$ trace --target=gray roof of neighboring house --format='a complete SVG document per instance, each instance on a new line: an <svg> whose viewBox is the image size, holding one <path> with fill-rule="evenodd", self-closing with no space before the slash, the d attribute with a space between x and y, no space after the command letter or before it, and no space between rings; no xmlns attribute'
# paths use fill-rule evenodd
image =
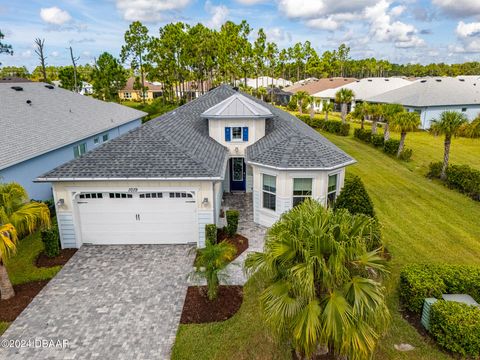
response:
<svg viewBox="0 0 480 360"><path fill-rule="evenodd" d="M373 77L371 78L366 78L354 81L345 85L334 88L332 88L313 94L313 97L334 99L336 94L340 89L345 88L350 89L354 92L356 100L363 100L379 94L411 84L412 82L403 78L395 77L386 78L380 77Z"/></svg>
<svg viewBox="0 0 480 360"><path fill-rule="evenodd" d="M101 101L43 83L33 82L26 83L0 83L0 127L2 131L2 139L0 143L0 169L2 169L89 137L93 135L143 117L147 114L118 104ZM22 87L22 91L15 91L12 87Z"/></svg>
<svg viewBox="0 0 480 360"><path fill-rule="evenodd" d="M407 86L365 99L367 101L381 103L398 103L406 106L419 107L454 105L467 105L480 104L480 81L474 81L474 78L468 78L460 77L456 78L448 77L440 77L436 78L427 78L418 80Z"/></svg>
<svg viewBox="0 0 480 360"><path fill-rule="evenodd" d="M240 93L236 93L228 98L202 113L201 116L205 118L223 118L221 119L230 118L268 118L273 116L269 110L255 101L246 97Z"/></svg>
<svg viewBox="0 0 480 360"><path fill-rule="evenodd" d="M208 120L200 115L238 92L228 86L221 86L175 110L150 121L138 128L105 144L94 150L41 176L39 180L100 179L120 179L128 178L145 179L215 178L220 179L224 177L226 162L229 156L227 148L210 137L208 131ZM274 117L266 120L267 125L266 136L247 148L247 160L261 163L267 166L280 167L288 166L294 168L333 168L347 165L355 161L314 130L292 115L248 95L242 95L270 110Z"/></svg>

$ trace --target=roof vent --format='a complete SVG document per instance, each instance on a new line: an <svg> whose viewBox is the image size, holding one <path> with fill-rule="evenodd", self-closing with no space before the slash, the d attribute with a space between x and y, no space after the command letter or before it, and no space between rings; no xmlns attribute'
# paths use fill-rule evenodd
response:
<svg viewBox="0 0 480 360"><path fill-rule="evenodd" d="M44 88L53 89L54 89L54 86L50 84L48 84L44 86L46 87Z"/></svg>
<svg viewBox="0 0 480 360"><path fill-rule="evenodd" d="M390 81L390 79L386 78L385 81Z"/></svg>
<svg viewBox="0 0 480 360"><path fill-rule="evenodd" d="M439 79L436 79L437 82L441 82L443 80Z"/></svg>
<svg viewBox="0 0 480 360"><path fill-rule="evenodd" d="M239 88L237 87L233 87L233 90L238 92L239 90Z"/></svg>
<svg viewBox="0 0 480 360"><path fill-rule="evenodd" d="M463 78L459 79L459 81L464 82L465 82L465 79L461 79Z"/></svg>
<svg viewBox="0 0 480 360"><path fill-rule="evenodd" d="M32 105L32 101L31 100L27 100L26 103L31 106Z"/></svg>
<svg viewBox="0 0 480 360"><path fill-rule="evenodd" d="M428 81L424 79L424 80L419 81L422 83L426 83Z"/></svg>
<svg viewBox="0 0 480 360"><path fill-rule="evenodd" d="M366 80L369 82L370 82L374 81L371 79Z"/></svg>
<svg viewBox="0 0 480 360"><path fill-rule="evenodd" d="M344 78L344 81L348 81L348 79Z"/></svg>
<svg viewBox="0 0 480 360"><path fill-rule="evenodd" d="M23 88L19 86L13 86L10 88L16 91L23 91Z"/></svg>
<svg viewBox="0 0 480 360"><path fill-rule="evenodd" d="M333 82L333 79L332 78L328 79Z"/></svg>

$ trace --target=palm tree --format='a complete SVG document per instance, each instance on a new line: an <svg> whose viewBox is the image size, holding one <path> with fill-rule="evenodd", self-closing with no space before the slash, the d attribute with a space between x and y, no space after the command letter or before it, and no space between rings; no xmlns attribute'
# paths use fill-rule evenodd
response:
<svg viewBox="0 0 480 360"><path fill-rule="evenodd" d="M220 273L233 258L236 254L236 250L235 246L228 242L222 242L214 244L207 242L206 247L198 250L198 256L196 262L196 268L193 274L198 277L206 279L207 283L207 295L210 301L216 299L218 294L219 280Z"/></svg>
<svg viewBox="0 0 480 360"><path fill-rule="evenodd" d="M11 298L15 295L14 290L9 278L4 262L8 259L10 255L14 254L16 250L17 236L15 228L10 224L0 226L0 300L6 300Z"/></svg>
<svg viewBox="0 0 480 360"><path fill-rule="evenodd" d="M322 103L322 110L325 114L325 121L328 121L328 117L329 113L333 111L334 109L334 105L331 101L327 101L325 99Z"/></svg>
<svg viewBox="0 0 480 360"><path fill-rule="evenodd" d="M300 91L295 94L295 95L298 107L298 110L300 114L303 114L303 108L304 104L308 103L310 96L307 92L303 91Z"/></svg>
<svg viewBox="0 0 480 360"><path fill-rule="evenodd" d="M441 113L439 120L433 120L431 123L430 132L436 136L441 134L445 135L444 144L444 158L443 165L441 173L441 179L444 180L446 179L446 171L448 167L451 142L452 138L458 134L459 130L464 124L468 122L467 117L463 114L459 112L453 111L445 111Z"/></svg>
<svg viewBox="0 0 480 360"><path fill-rule="evenodd" d="M472 122L468 127L466 133L467 136L472 138L476 138L480 137L480 116L473 120Z"/></svg>
<svg viewBox="0 0 480 360"><path fill-rule="evenodd" d="M310 119L312 119L313 120L315 116L315 103L316 99L312 96L310 96L307 98L308 106L309 104Z"/></svg>
<svg viewBox="0 0 480 360"><path fill-rule="evenodd" d="M268 231L263 253L250 253L245 263L246 271L259 281L265 282L266 287L260 296L260 302L265 320L274 333L281 338L289 340L299 356L310 358L319 347L326 347L335 354L353 359L369 359L373 352L377 341L388 322L389 314L385 298L385 290L381 283L382 277L388 272L378 250L368 251L366 244L371 239L374 220L363 214L351 215L345 208L335 211L323 207L318 201L307 200L285 214Z"/></svg>
<svg viewBox="0 0 480 360"><path fill-rule="evenodd" d="M369 118L371 114L371 106L369 103L363 102L364 103L360 103L355 106L355 109L352 114L353 114L354 118L359 119L360 119L361 123L361 129L364 129L364 124L365 120L369 119Z"/></svg>
<svg viewBox="0 0 480 360"><path fill-rule="evenodd" d="M384 124L384 141L386 141L390 139L390 133L389 126L391 122L396 115L405 111L404 107L402 105L398 104L384 104L383 109L384 107L384 118L383 116Z"/></svg>
<svg viewBox="0 0 480 360"><path fill-rule="evenodd" d="M370 111L370 117L372 121L372 129L371 127L372 134L377 134L377 124L379 121L383 121L385 113L385 109L383 104L372 104L369 109Z"/></svg>
<svg viewBox="0 0 480 360"><path fill-rule="evenodd" d="M265 97L268 93L266 88L264 87L259 87L257 90L257 96L260 96L260 98L263 102L265 98Z"/></svg>
<svg viewBox="0 0 480 360"><path fill-rule="evenodd" d="M393 131L401 132L400 144L397 153L397 157L399 157L403 150L407 133L408 132L417 130L420 124L420 116L415 112L402 112L396 114L390 121L390 125Z"/></svg>
<svg viewBox="0 0 480 360"><path fill-rule="evenodd" d="M9 256L15 251L15 245L18 237L22 237L31 234L40 227L50 227L50 212L46 204L35 202L28 202L28 195L24 188L16 183L8 183L6 184L0 184L0 285L1 299L7 299L14 296L13 288L8 276L4 263Z"/></svg>
<svg viewBox="0 0 480 360"><path fill-rule="evenodd" d="M351 89L345 88L341 88L335 95L335 102L341 104L341 112L342 122L344 123L346 122L347 108L347 104L351 103L354 99L355 95L353 91Z"/></svg>

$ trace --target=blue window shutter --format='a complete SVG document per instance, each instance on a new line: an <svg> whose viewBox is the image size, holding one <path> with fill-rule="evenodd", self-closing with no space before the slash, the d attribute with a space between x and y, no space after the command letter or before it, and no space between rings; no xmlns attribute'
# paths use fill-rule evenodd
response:
<svg viewBox="0 0 480 360"><path fill-rule="evenodd" d="M231 128L229 127L225 127L225 141L230 142L231 140Z"/></svg>
<svg viewBox="0 0 480 360"><path fill-rule="evenodd" d="M243 127L243 141L248 141L249 134L248 129L249 131L248 127Z"/></svg>

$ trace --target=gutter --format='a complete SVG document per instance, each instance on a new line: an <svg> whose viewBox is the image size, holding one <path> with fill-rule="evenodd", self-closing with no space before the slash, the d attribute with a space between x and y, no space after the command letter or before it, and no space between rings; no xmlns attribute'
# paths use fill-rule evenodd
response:
<svg viewBox="0 0 480 360"><path fill-rule="evenodd" d="M250 161L247 161L247 164L252 165L269 168L271 169L285 171L309 171L313 170L328 171L334 170L351 165L357 163L357 161L352 159L351 161L338 165L330 167L324 167L316 168L312 167L306 168L289 168L272 166Z"/></svg>
<svg viewBox="0 0 480 360"><path fill-rule="evenodd" d="M78 178L56 177L39 177L34 180L34 182L70 182L83 181L131 181L135 180L148 181L195 181L199 181L214 180L223 181L223 177L189 177L177 178L155 177L121 177L117 178L113 177L98 177Z"/></svg>

